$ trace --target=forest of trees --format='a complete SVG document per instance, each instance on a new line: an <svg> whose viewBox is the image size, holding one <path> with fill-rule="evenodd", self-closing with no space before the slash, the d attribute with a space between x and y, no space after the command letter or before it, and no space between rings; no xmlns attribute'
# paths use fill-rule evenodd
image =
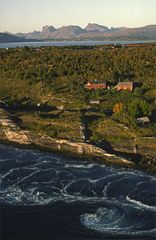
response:
<svg viewBox="0 0 156 240"><path fill-rule="evenodd" d="M12 49L0 49L0 99L9 103L29 101L36 104L44 99L49 99L49 96L60 97L67 100L76 101L81 105L88 104L90 99L99 99L104 102L99 107L104 110L111 109L113 113L113 118L122 122L128 121L131 124L135 124L134 120L138 117L143 115L152 116L155 114L156 102L156 73L155 69L156 63L156 46L152 45L146 45L141 47L115 48L100 47L96 46L88 47L58 47L30 48L28 47ZM106 90L96 91L91 91L84 88L84 84L89 80L97 79L107 81L109 85L114 86L120 81L131 81L140 83L140 87L136 88L133 93L118 93L114 90L110 91Z"/></svg>
<svg viewBox="0 0 156 240"><path fill-rule="evenodd" d="M101 50L97 48L93 47L89 49L83 49L67 47L50 47L37 49L28 47L22 48L4 50L0 48L0 54L1 58L0 63L0 82L1 88L0 97L6 96L6 88L7 90L7 96L11 95L12 90L15 86L19 89L25 87L27 91L33 88L38 88L41 92L43 87L48 89L46 90L58 93L61 88L65 92L73 92L79 95L84 95L83 86L88 80L99 79L108 81L110 83L115 84L119 81L125 81L127 80L140 82L143 84L142 88L150 89L155 88L156 84L155 77L155 70L156 62L155 58L156 52L156 47L150 46L146 46L144 47L137 47L120 49L105 49Z"/></svg>

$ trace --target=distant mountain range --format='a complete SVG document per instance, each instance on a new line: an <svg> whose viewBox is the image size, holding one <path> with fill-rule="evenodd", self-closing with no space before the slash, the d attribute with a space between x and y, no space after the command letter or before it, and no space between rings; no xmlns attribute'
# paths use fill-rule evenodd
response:
<svg viewBox="0 0 156 240"><path fill-rule="evenodd" d="M150 25L142 27L136 28L129 28L125 27L115 28L114 27L110 28L94 23L89 23L84 29L79 26L69 25L71 26L63 26L57 29L52 26L44 26L41 31L37 31L26 33L20 33L12 34L7 32L3 33L0 33L0 42L15 42L35 40L90 40L156 40L156 25Z"/></svg>
<svg viewBox="0 0 156 240"><path fill-rule="evenodd" d="M25 40L25 38L19 37L17 37L13 35L6 33L0 33L0 43L13 42L21 42Z"/></svg>

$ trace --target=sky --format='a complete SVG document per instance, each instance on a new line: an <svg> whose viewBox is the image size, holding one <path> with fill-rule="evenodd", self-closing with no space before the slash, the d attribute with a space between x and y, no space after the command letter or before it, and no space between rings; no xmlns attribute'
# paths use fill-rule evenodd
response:
<svg viewBox="0 0 156 240"><path fill-rule="evenodd" d="M144 26L152 24L156 24L156 0L0 0L0 32L8 31L13 33L22 32L30 32L36 30L40 31L44 25L51 25L57 28L62 26L71 25L78 25L84 27L89 23L96 23L101 25L117 27L137 27Z"/></svg>

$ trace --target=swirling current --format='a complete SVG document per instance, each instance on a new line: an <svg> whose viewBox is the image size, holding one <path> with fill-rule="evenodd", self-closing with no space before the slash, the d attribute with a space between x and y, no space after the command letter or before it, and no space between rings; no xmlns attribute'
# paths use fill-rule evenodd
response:
<svg viewBox="0 0 156 240"><path fill-rule="evenodd" d="M39 150L28 150L4 145L0 145L0 203L14 207L35 207L48 206L49 208L60 202L64 206L74 206L76 218L71 218L71 226L76 226L78 222L77 228L93 232L99 236L118 236L143 237L154 238L156 235L156 176L136 170L127 170L123 168L117 168L100 164L77 159L52 153L37 151Z"/></svg>

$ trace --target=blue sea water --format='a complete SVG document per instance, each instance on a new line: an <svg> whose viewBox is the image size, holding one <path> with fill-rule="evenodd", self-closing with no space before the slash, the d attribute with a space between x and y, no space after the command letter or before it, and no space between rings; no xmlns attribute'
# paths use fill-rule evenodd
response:
<svg viewBox="0 0 156 240"><path fill-rule="evenodd" d="M141 41L93 41L89 40L87 41L46 41L40 42L42 41L36 42L24 42L6 43L0 43L0 48L12 48L28 46L31 47L39 47L56 46L90 46L99 45L116 44L124 44L141 43L150 43L155 41L139 40Z"/></svg>
<svg viewBox="0 0 156 240"><path fill-rule="evenodd" d="M127 170L123 168L117 168L87 161L51 153L34 150L27 150L5 145L0 145L0 199L2 218L1 217L2 239L101 239L154 239L156 235L156 176L141 171L133 170Z"/></svg>

